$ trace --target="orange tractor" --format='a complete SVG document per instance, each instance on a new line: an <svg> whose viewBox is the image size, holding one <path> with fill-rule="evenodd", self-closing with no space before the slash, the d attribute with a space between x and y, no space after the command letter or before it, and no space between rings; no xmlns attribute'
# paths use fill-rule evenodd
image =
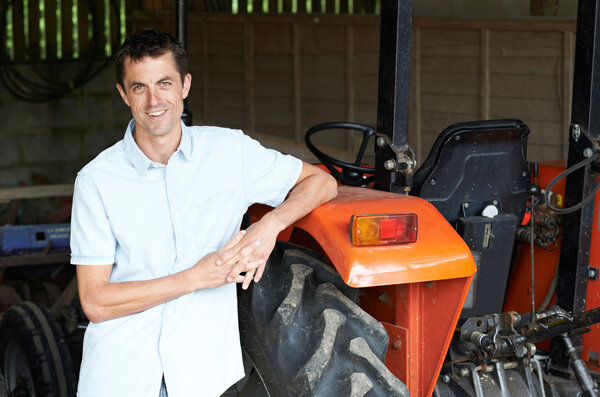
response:
<svg viewBox="0 0 600 397"><path fill-rule="evenodd" d="M582 340L581 334L600 321L598 287L587 284L597 280L600 263L592 241L598 239L598 215L595 196L600 144L600 120L597 47L600 42L600 1L580 0L578 15L573 111L568 164L531 164L525 159L529 129L522 121L509 119L466 122L447 127L438 137L429 154L418 168L407 140L408 94L412 1L382 2L377 128L347 122L318 124L307 132L306 143L319 160L341 183L339 197L318 209L281 234L263 280L246 291L238 290L240 327L248 376L228 392L232 395L265 396L543 396L599 396L594 367L598 367L600 332L596 325ZM354 163L345 162L321 152L312 142L313 135L327 129L347 129L362 132L363 140ZM370 137L375 141L375 167L364 166L362 160ZM253 206L248 213L254 220L266 209Z"/></svg>
<svg viewBox="0 0 600 397"><path fill-rule="evenodd" d="M600 44L600 0L579 1L572 123L568 164L531 165L526 161L528 126L512 119L465 122L444 129L419 168L407 141L408 96L412 0L381 2L380 66L377 128L351 123L325 123L307 131L307 145L341 184L338 196L282 232L261 282L238 292L239 320L247 376L227 391L224 396L527 396L597 396L596 373L589 367L598 367L600 344L600 309L598 280L600 265L598 242L597 170L600 149L599 62L596 51ZM76 288L69 267L48 268L68 259L68 251L35 258L53 278L64 279L64 292L52 303L52 312L33 302L15 304L5 312L0 323L0 365L10 395L73 395L75 388L79 345L86 322L76 298ZM342 162L320 151L312 142L313 135L327 129L352 129L364 135L355 163ZM17 270L35 263L0 257L0 267L12 267L3 277L25 277ZM362 160L371 138L375 148L375 167L365 166ZM247 214L245 225L259 218L268 208L253 206ZM185 15L185 1L178 1L179 15ZM33 231L34 239L48 231Z"/></svg>

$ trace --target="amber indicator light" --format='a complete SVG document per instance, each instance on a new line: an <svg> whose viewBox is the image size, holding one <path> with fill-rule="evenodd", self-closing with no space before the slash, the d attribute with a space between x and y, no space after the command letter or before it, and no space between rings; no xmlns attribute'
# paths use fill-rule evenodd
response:
<svg viewBox="0 0 600 397"><path fill-rule="evenodd" d="M351 217L350 228L350 236L352 244L356 246L370 246L411 243L416 242L418 229L417 220L417 215L410 213L403 213L401 214L384 214L354 215Z"/></svg>

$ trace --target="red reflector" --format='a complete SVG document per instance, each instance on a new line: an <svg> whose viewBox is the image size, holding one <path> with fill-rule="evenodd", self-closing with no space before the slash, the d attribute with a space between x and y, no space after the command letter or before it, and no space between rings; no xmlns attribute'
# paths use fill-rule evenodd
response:
<svg viewBox="0 0 600 397"><path fill-rule="evenodd" d="M380 240L387 240L394 239L396 234L397 222L395 218L389 219L380 219Z"/></svg>
<svg viewBox="0 0 600 397"><path fill-rule="evenodd" d="M412 243L416 241L417 237L417 214L373 214L371 215L353 215L351 219L350 234L352 244L356 246L366 246L395 244Z"/></svg>

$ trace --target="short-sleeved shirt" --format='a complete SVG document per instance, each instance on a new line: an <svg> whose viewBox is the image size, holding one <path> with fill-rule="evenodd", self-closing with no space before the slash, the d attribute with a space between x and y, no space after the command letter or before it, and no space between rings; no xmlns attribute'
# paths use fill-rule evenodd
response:
<svg viewBox="0 0 600 397"><path fill-rule="evenodd" d="M132 119L123 139L101 153L78 173L75 184L71 229L71 263L79 265L113 265L110 281L117 282L155 279L187 269L208 253L218 250L239 230L243 214L252 203L261 203L276 206L282 202L300 174L302 163L296 158L265 148L239 131L214 127L186 127L183 123L180 145L166 165L151 162L134 142L135 123ZM243 376L243 370L237 318L236 284L228 284L219 288L198 290L139 313L97 323L90 322L85 333L78 394L82 396L158 396L163 375L170 397L189 396L217 396Z"/></svg>

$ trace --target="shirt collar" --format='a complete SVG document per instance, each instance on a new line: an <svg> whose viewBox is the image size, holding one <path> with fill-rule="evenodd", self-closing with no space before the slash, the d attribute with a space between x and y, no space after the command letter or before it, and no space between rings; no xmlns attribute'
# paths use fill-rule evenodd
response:
<svg viewBox="0 0 600 397"><path fill-rule="evenodd" d="M124 136L124 149L126 155L132 163L139 174L143 176L152 163L152 162L141 150L138 146L133 137L135 130L135 121L133 118L129 123ZM181 121L182 131L182 137L178 148L176 152L180 151L185 159L189 160L191 153L191 140L189 128Z"/></svg>

